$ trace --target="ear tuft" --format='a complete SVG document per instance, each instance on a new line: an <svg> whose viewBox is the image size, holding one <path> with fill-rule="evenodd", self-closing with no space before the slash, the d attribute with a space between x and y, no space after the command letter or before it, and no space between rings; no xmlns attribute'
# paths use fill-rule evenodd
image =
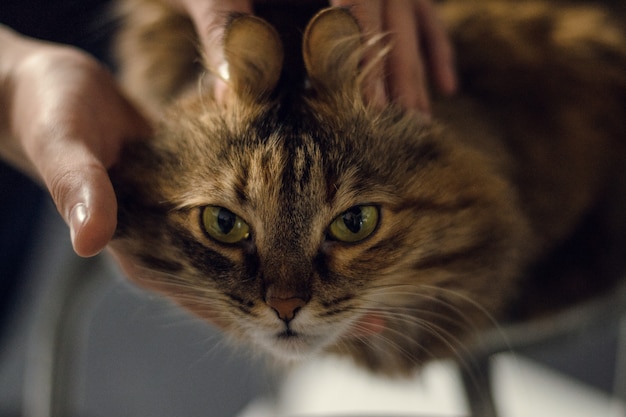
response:
<svg viewBox="0 0 626 417"><path fill-rule="evenodd" d="M358 69L362 51L361 32L358 24L354 17L346 9L337 7L323 10L313 17L306 29L303 40L303 55L305 66L313 88L322 94L335 94L339 91L357 92L356 84L358 73Z"/></svg>
<svg viewBox="0 0 626 417"><path fill-rule="evenodd" d="M251 15L241 15L234 18L227 27L224 36L224 53L228 68L227 74L229 84L239 99L259 101L271 94L278 82L283 65L283 47L279 35L271 25L262 19Z"/></svg>

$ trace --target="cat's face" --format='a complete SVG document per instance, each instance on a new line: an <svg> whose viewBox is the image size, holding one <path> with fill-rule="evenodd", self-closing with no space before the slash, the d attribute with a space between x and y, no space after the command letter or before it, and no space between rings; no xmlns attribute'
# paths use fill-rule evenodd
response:
<svg viewBox="0 0 626 417"><path fill-rule="evenodd" d="M402 367L428 358L443 347L459 349L463 334L474 331L489 319L484 311L499 307L513 287L507 279L516 264L517 254L506 236L515 226L508 200L500 201L501 184L491 184L483 169L471 166L472 156L454 152L437 140L439 134L409 117L372 119L359 110L338 118L333 112L300 113L299 126L284 126L271 119L277 115L260 112L229 126L229 121L203 112L203 106L198 102L179 108L148 149L140 145L128 152L122 181L119 185L120 223L116 248L139 267L135 277L144 285L155 288L235 336L286 359L330 349L356 351L375 367Z"/></svg>
<svg viewBox="0 0 626 417"><path fill-rule="evenodd" d="M153 142L131 146L112 174L120 202L119 227L113 247L123 257L134 278L143 285L158 290L235 337L281 358L292 359L323 351L346 352L373 369L397 373L443 353L461 354L465 336L481 328L507 299L519 256L515 231L520 228L509 190L477 155L447 143L454 140L416 116L390 109L379 112L351 99L330 100L313 89L295 101L234 102L225 107L201 96L187 99L170 109Z"/></svg>

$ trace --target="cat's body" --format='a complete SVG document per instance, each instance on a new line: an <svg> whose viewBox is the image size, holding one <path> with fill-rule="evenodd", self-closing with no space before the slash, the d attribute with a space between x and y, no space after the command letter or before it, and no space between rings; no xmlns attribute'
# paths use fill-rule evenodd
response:
<svg viewBox="0 0 626 417"><path fill-rule="evenodd" d="M122 70L131 94L152 114L164 113L153 142L131 145L112 174L120 205L118 232L113 246L136 265L140 283L164 293L235 337L289 359L324 350L346 353L375 370L389 373L404 372L436 356L462 354L472 336L499 321L525 315L525 288L540 288L546 277L535 271L607 198L613 177L624 170L626 139L626 36L600 9L555 7L544 2L446 1L441 8L457 48L461 88L459 96L434 102L434 123L392 106L381 111L363 104L358 86L357 67L358 29L347 12L336 10L318 16L304 34L304 66L300 62L300 40L284 47L284 68L279 61L283 52L276 34L263 23L247 17L233 19L225 40L234 93L218 104L201 86L190 23L154 0L127 0L128 24L121 36ZM310 80L307 85L299 71L306 67ZM239 51L240 45L250 45L250 51Z"/></svg>

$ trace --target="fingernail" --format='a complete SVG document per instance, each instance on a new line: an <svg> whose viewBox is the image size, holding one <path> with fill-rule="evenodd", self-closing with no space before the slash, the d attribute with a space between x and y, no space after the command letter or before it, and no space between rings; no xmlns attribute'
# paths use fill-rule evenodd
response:
<svg viewBox="0 0 626 417"><path fill-rule="evenodd" d="M71 210L69 214L69 222L71 240L73 245L75 246L75 241L76 237L86 221L88 217L88 211L86 205L83 203L77 203Z"/></svg>

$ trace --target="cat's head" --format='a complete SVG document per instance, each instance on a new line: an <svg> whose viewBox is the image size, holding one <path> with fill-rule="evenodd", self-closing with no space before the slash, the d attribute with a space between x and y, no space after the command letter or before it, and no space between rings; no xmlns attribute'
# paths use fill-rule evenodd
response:
<svg viewBox="0 0 626 417"><path fill-rule="evenodd" d="M181 99L167 111L153 142L130 145L112 174L119 201L119 226L113 246L136 282L161 292L238 339L287 359L302 357L322 351L345 352L373 369L389 372L405 371L432 357L462 351L465 337L483 327L513 292L523 228L509 187L481 157L460 145L441 128L395 106L379 110L364 103L359 87L361 42L358 26L346 10L330 9L317 15L306 29L302 49L309 85L296 94L281 87L282 45L274 29L256 17L242 16L231 23L225 39L231 95L218 102L200 93Z"/></svg>

